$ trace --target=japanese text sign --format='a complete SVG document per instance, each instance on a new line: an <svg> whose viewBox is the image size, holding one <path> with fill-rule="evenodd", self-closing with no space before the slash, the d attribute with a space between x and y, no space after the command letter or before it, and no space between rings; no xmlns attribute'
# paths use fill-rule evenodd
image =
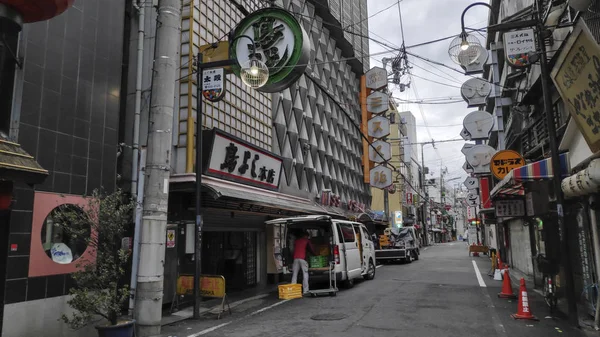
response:
<svg viewBox="0 0 600 337"><path fill-rule="evenodd" d="M561 53L551 75L553 81L572 117L593 153L600 151L600 47L596 42L583 20L579 20Z"/></svg>
<svg viewBox="0 0 600 337"><path fill-rule="evenodd" d="M378 188L383 189L391 185L393 181L392 176L392 170L385 166L380 165L370 170L370 186Z"/></svg>
<svg viewBox="0 0 600 337"><path fill-rule="evenodd" d="M204 98L212 102L220 101L225 95L225 76L223 68L216 68L212 69L204 70L201 78L202 84L202 94Z"/></svg>
<svg viewBox="0 0 600 337"><path fill-rule="evenodd" d="M492 174L498 179L502 180L511 170L516 168L521 167L525 164L525 160L518 152L510 150L503 150L498 152L492 157L490 165L490 169Z"/></svg>
<svg viewBox="0 0 600 337"><path fill-rule="evenodd" d="M247 143L242 140L215 129L213 132L212 146L206 174L220 178L267 189L274 190L278 190L282 165L282 160L275 155L253 146Z"/></svg>
<svg viewBox="0 0 600 337"><path fill-rule="evenodd" d="M223 276L213 275L201 275L200 280L200 292L201 296L206 297L223 298L225 295L225 279Z"/></svg>
<svg viewBox="0 0 600 337"><path fill-rule="evenodd" d="M529 57L529 53L535 52L535 37L533 29L526 29L522 30L514 31L504 33L504 42L507 61L511 66L518 67L524 67L530 65Z"/></svg>
<svg viewBox="0 0 600 337"><path fill-rule="evenodd" d="M494 202L496 217L516 217L525 216L525 205L523 200L497 200Z"/></svg>

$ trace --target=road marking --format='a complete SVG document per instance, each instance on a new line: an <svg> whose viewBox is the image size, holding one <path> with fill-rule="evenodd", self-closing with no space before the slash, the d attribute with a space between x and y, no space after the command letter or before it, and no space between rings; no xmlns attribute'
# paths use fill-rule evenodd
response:
<svg viewBox="0 0 600 337"><path fill-rule="evenodd" d="M219 329L224 327L232 323L258 314L273 308L289 301L291 300L282 300L271 305L253 312L237 320L235 320L218 325L201 331L187 336L188 337L196 337L201 336Z"/></svg>
<svg viewBox="0 0 600 337"><path fill-rule="evenodd" d="M376 269L381 267L384 265L378 265L377 264Z"/></svg>
<svg viewBox="0 0 600 337"><path fill-rule="evenodd" d="M228 325L232 323L232 321L225 323L206 329L194 334L187 336L190 337L197 337L214 331Z"/></svg>
<svg viewBox="0 0 600 337"><path fill-rule="evenodd" d="M422 250L426 251L425 250L429 249L429 247L426 247Z"/></svg>
<svg viewBox="0 0 600 337"><path fill-rule="evenodd" d="M476 264L475 260L472 260L473 267L474 267L477 279L480 286L481 287L486 287L486 285Z"/></svg>

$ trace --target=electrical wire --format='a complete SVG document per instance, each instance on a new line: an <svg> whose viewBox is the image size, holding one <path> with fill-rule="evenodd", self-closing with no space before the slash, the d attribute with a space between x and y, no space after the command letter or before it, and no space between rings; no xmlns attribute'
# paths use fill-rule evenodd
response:
<svg viewBox="0 0 600 337"><path fill-rule="evenodd" d="M397 5L394 3L389 6L379 11L364 19L360 21L349 25L344 28L344 30L345 30L361 23L372 18L377 15ZM399 3L403 0L398 0L397 3L399 6Z"/></svg>

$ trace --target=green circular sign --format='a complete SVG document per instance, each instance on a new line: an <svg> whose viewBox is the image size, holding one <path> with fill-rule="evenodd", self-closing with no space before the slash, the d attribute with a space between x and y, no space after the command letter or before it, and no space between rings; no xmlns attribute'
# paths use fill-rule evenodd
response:
<svg viewBox="0 0 600 337"><path fill-rule="evenodd" d="M310 44L308 35L291 13L279 8L265 8L252 13L241 21L235 29L231 46L231 57L239 63L232 68L234 72L239 78L242 64L246 63L253 56L267 65L269 69L269 78L266 84L256 90L264 92L279 92L287 88L303 74L307 66L310 54ZM244 35L254 40L255 49L250 40Z"/></svg>

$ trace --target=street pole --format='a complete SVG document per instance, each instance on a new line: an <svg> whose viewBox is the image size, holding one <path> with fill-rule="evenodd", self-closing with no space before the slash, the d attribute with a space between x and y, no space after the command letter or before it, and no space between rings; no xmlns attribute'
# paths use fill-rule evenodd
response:
<svg viewBox="0 0 600 337"><path fill-rule="evenodd" d="M540 54L541 79L544 104L552 162L553 176L552 182L556 198L556 220L559 228L560 242L560 253L564 276L565 292L567 301L569 321L574 325L578 326L577 305L574 287L573 271L570 261L570 256L568 240L568 229L564 220L563 206L564 198L561 186L561 181L562 175L557 140L552 101L549 84L550 77L548 73L546 56L547 58L547 54L543 34L544 28L544 24L542 20L542 14L544 10L542 1L536 1L537 9L537 20L538 22L536 31L537 37L537 41Z"/></svg>
<svg viewBox="0 0 600 337"><path fill-rule="evenodd" d="M422 177L422 186L425 193L425 201L422 212L423 216L423 224L425 240L425 246L429 245L428 231L427 218L427 210L429 206L429 197L427 185L425 180L426 176L425 177L424 154L424 146L428 143L421 143L421 155Z"/></svg>
<svg viewBox="0 0 600 337"><path fill-rule="evenodd" d="M392 223L392 222L390 218L389 196L389 193L387 188L385 188L384 191L384 211L386 215L386 218L391 225Z"/></svg>
<svg viewBox="0 0 600 337"><path fill-rule="evenodd" d="M181 27L181 0L160 0L158 6L158 26L156 32L156 43L151 93L146 169L147 179L144 188L144 198L140 239L140 262L138 276L137 294L135 299L136 336L143 337L160 335L161 328L165 248L168 204L169 181L171 165L173 118L176 82L178 69L177 65Z"/></svg>
<svg viewBox="0 0 600 337"><path fill-rule="evenodd" d="M201 204L202 166L203 157L202 144L203 118L202 79L203 67L203 57L202 53L198 53L197 58L197 69L196 73L197 91L196 135L196 149L195 172L196 179L195 194L196 199L195 206L195 244L194 242L195 252L194 286L193 288L194 302L193 319L199 319L200 301L201 303L200 292L201 258L202 248L202 231L203 221L201 211Z"/></svg>

